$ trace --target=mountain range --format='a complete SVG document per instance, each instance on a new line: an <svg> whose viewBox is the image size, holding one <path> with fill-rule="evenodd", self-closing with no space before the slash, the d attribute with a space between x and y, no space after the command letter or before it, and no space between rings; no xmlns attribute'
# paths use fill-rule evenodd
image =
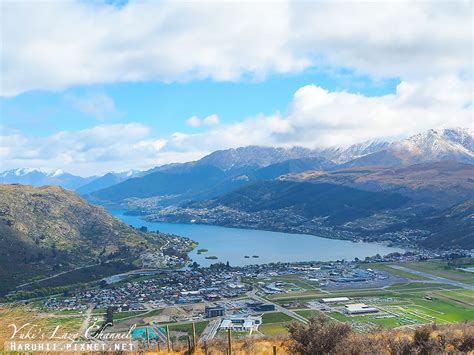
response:
<svg viewBox="0 0 474 355"><path fill-rule="evenodd" d="M233 177L238 176L242 172L240 179L246 179L245 175L249 173L248 180L266 178L273 178L276 173L284 174L314 169L328 171L360 166L369 166L390 167L405 166L425 162L452 160L474 165L474 134L472 129L458 129L429 130L400 141L390 143L382 140L367 141L346 147L336 147L324 149L310 149L301 147L279 148L252 146L216 151L195 162L170 164L153 168L145 171L110 172L102 176L80 177L58 170L32 169L22 168L0 172L0 183L14 183L29 184L34 186L57 185L86 195L121 183L131 178L143 177L151 173L190 174L194 167L200 175L200 166L214 167ZM254 171L268 166L267 170L261 170L255 175Z"/></svg>
<svg viewBox="0 0 474 355"><path fill-rule="evenodd" d="M94 176L90 177L82 177L63 172L62 170L53 170L29 168L19 168L17 169L8 170L0 173L0 183L5 184L19 183L20 184L26 184L34 186L55 185L63 187L70 190L74 190L98 178Z"/></svg>
<svg viewBox="0 0 474 355"><path fill-rule="evenodd" d="M202 214L205 208L213 210L213 217L207 220L220 220L217 216L220 207L229 208L237 215L241 212L248 218L249 208L246 203L256 206L254 212L264 214L270 211L281 210L282 199L292 202L284 207L302 214L303 218L309 218L307 211L316 208L317 203L329 204L332 199L339 201L325 218L332 223L325 225L360 232L379 224L381 218L397 220L384 229L379 228L377 233L387 233L398 228L413 228L430 233L438 233L423 223L430 220L437 221L440 231L455 227L449 222L459 215L448 211L474 198L474 134L472 129L455 129L429 130L398 141L389 143L381 140L369 141L347 147L320 149L311 149L299 147L279 148L252 146L216 151L196 161L164 165L142 172L110 173L101 177L79 178L72 183L73 176L60 172L46 174L23 169L6 172L1 175L2 182L19 182L35 184L56 183L76 190L92 203L124 208L138 213L163 217L160 210L166 209L166 218L173 219L169 211L173 208L184 216L188 215L186 209ZM398 195L403 204L390 207L378 203L379 209L365 209L340 197L346 193L354 195L372 193L381 193L388 200ZM274 201L267 201L265 205L247 199L250 191L263 199L274 195ZM312 197L321 195L320 186L333 192L332 197L316 200ZM289 199L285 191L291 185L290 191L302 199L297 201ZM470 230L473 219L467 214L463 220L464 226ZM370 212L371 216L355 213L359 208ZM471 209L458 207L459 212ZM335 221L345 221L343 225Z"/></svg>
<svg viewBox="0 0 474 355"><path fill-rule="evenodd" d="M474 164L473 135L469 129L450 129L440 131L430 130L398 142L390 143L377 141L354 145L347 148L316 150L301 148L273 148L252 146L215 152L195 162L169 165L151 170L143 176L130 179L118 184L90 193L89 197L92 201L101 203L118 202L132 198L146 198L162 196L164 201L171 203L212 198L255 181L274 179L282 175L315 170L328 172L353 167L402 167L424 162L446 161L451 160L468 164Z"/></svg>
<svg viewBox="0 0 474 355"><path fill-rule="evenodd" d="M474 131L469 129L451 129L437 130L431 129L425 132L420 133L403 140L389 144L385 148L346 162L343 167L365 166L405 166L425 162L452 160L470 164L474 164Z"/></svg>

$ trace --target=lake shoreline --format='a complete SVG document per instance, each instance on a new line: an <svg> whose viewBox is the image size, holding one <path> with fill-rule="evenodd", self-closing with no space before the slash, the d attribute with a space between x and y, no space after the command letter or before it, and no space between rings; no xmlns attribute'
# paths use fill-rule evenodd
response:
<svg viewBox="0 0 474 355"><path fill-rule="evenodd" d="M238 266L253 264L265 264L277 262L321 262L341 260L352 260L357 257L362 260L366 257L371 257L377 255L385 255L395 252L403 253L408 250L376 243L355 242L351 240L345 240L333 238L326 238L312 234L292 233L240 228L206 224L163 223L146 220L139 216L125 215L123 210L108 210L113 215L125 223L138 227L145 226L150 230L157 230L161 232L184 236L198 242L200 249L208 249L207 253L197 253L197 247L187 255L202 266L208 266L219 261L225 263L229 261L231 265ZM246 255L259 255L259 258L245 258ZM217 256L218 259L205 259L208 255Z"/></svg>
<svg viewBox="0 0 474 355"><path fill-rule="evenodd" d="M162 223L180 225L191 225L214 226L232 229L243 229L255 231L273 232L290 234L301 235L307 235L320 238L335 240L349 241L355 243L368 243L381 245L391 247L400 248L408 250L412 250L416 248L416 246L384 240L378 241L363 241L360 237L354 236L341 237L333 236L323 233L319 234L315 234L315 232L307 231L307 232L294 229L290 227L278 228L252 228L254 227L238 224L239 225L229 224L216 224L197 222L190 223L184 222L176 222L172 220L147 218L150 215L144 215L132 214L129 216L138 216L141 220L152 223ZM342 231L333 231L334 234Z"/></svg>

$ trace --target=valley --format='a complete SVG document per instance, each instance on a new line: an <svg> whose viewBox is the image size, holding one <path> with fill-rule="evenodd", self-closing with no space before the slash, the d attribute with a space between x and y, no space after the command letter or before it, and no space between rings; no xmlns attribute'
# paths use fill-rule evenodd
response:
<svg viewBox="0 0 474 355"><path fill-rule="evenodd" d="M222 341L230 335L236 342L288 336L294 326L311 324L313 318L323 317L339 324L349 324L354 334L388 331L411 331L433 322L446 327L473 321L472 274L474 170L470 155L469 136L458 130L427 131L396 143L372 142L339 149L316 150L297 148L246 147L215 152L197 161L160 166L141 172L111 173L86 181L73 192L57 186L0 185L0 215L2 271L0 319L22 319L27 311L48 330L53 323L83 330L112 319L112 325L104 328L106 334L131 334L134 344L145 348L169 345L167 335L175 348L183 349L190 338L204 344ZM20 170L2 176L31 183L37 172ZM62 173L44 173L38 184L60 178Z"/></svg>

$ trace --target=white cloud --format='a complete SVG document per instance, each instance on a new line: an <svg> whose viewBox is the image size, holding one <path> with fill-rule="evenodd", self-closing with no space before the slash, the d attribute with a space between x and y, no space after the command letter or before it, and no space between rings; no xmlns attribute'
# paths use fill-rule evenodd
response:
<svg viewBox="0 0 474 355"><path fill-rule="evenodd" d="M342 66L376 77L400 77L404 80L419 80L436 75L460 75L468 79L472 77L472 2L468 0L440 1L363 2L341 1L297 2L192 2L164 0L159 2L131 1L121 8L92 2L63 0L43 2L2 1L2 30L0 35L2 43L1 94L9 96L36 89L59 90L75 85L133 81L182 81L207 78L220 81L262 78L271 73L294 73L312 67L327 69Z"/></svg>
<svg viewBox="0 0 474 355"><path fill-rule="evenodd" d="M215 125L219 124L220 121L218 115L214 114L208 116L203 119L203 124L206 125Z"/></svg>
<svg viewBox="0 0 474 355"><path fill-rule="evenodd" d="M197 116L193 116L186 120L186 124L191 127L197 127L201 125L201 121Z"/></svg>
<svg viewBox="0 0 474 355"><path fill-rule="evenodd" d="M196 158L196 153L159 153L166 142L162 139L150 137L150 129L142 124L132 123L128 124L102 125L78 131L64 131L45 137L26 137L18 132L1 129L0 152L1 170L19 167L42 167L54 169L59 167L63 170L80 175L88 175L99 174L111 171L121 171L129 169L143 169L162 164L178 161L184 161Z"/></svg>
<svg viewBox="0 0 474 355"><path fill-rule="evenodd" d="M191 127L198 127L204 125L209 126L218 125L220 121L218 115L214 114L213 114L201 119L197 116L193 116L186 120L186 124Z"/></svg>
<svg viewBox="0 0 474 355"><path fill-rule="evenodd" d="M454 76L450 76L419 82L402 82L398 85L396 93L379 97L372 97L344 92L330 92L316 85L305 86L296 91L288 112L283 115L278 112L271 116L258 115L233 124L223 125L204 133L175 135L168 140L163 150L175 151L200 150L205 151L249 145L290 146L322 147L346 145L372 139L397 139L432 128L455 127L474 127L472 112L472 93L468 84Z"/></svg>
<svg viewBox="0 0 474 355"><path fill-rule="evenodd" d="M84 96L80 96L72 94L65 95L65 100L69 103L76 109L84 113L95 117L101 120L104 119L107 115L115 113L116 109L115 102L112 97L105 94L99 93L93 94L88 94Z"/></svg>
<svg viewBox="0 0 474 355"><path fill-rule="evenodd" d="M322 147L347 145L370 139L397 139L432 128L461 127L474 128L472 112L472 93L468 84L453 75L419 82L404 81L399 84L395 93L379 97L372 97L340 91L331 92L315 85L306 85L295 92L289 111L283 114L277 112L271 116L258 115L230 124L218 124L201 133L189 134L178 132L168 137L154 137L150 128L139 123L104 125L78 131L63 131L47 137L26 137L20 133L1 127L0 148L0 159L2 170L21 167L36 167L59 168L81 175L103 173L110 170L143 169L166 163L195 160L215 150L249 145ZM203 120L196 118L201 125L207 119L208 123L218 123L212 114Z"/></svg>

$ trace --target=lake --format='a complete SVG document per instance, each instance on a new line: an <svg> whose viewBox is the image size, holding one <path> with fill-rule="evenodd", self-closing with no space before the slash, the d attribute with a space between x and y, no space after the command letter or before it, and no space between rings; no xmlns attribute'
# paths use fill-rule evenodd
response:
<svg viewBox="0 0 474 355"><path fill-rule="evenodd" d="M187 237L199 243L198 247L189 254L192 260L197 262L202 266L208 266L219 261L224 262L229 261L230 265L237 266L252 264L261 264L273 262L326 261L346 259L351 260L356 257L360 259L378 254L385 255L394 252L402 252L406 250L374 243L358 243L342 240L323 238L311 235L232 228L208 225L188 224L178 224L150 222L141 219L137 216L131 216L123 215L124 211L108 210L111 214L125 223L137 227L146 226L148 230L174 234ZM209 249L208 253L197 254L197 249ZM217 260L204 259L207 256L217 256ZM252 258L255 254L259 258Z"/></svg>

